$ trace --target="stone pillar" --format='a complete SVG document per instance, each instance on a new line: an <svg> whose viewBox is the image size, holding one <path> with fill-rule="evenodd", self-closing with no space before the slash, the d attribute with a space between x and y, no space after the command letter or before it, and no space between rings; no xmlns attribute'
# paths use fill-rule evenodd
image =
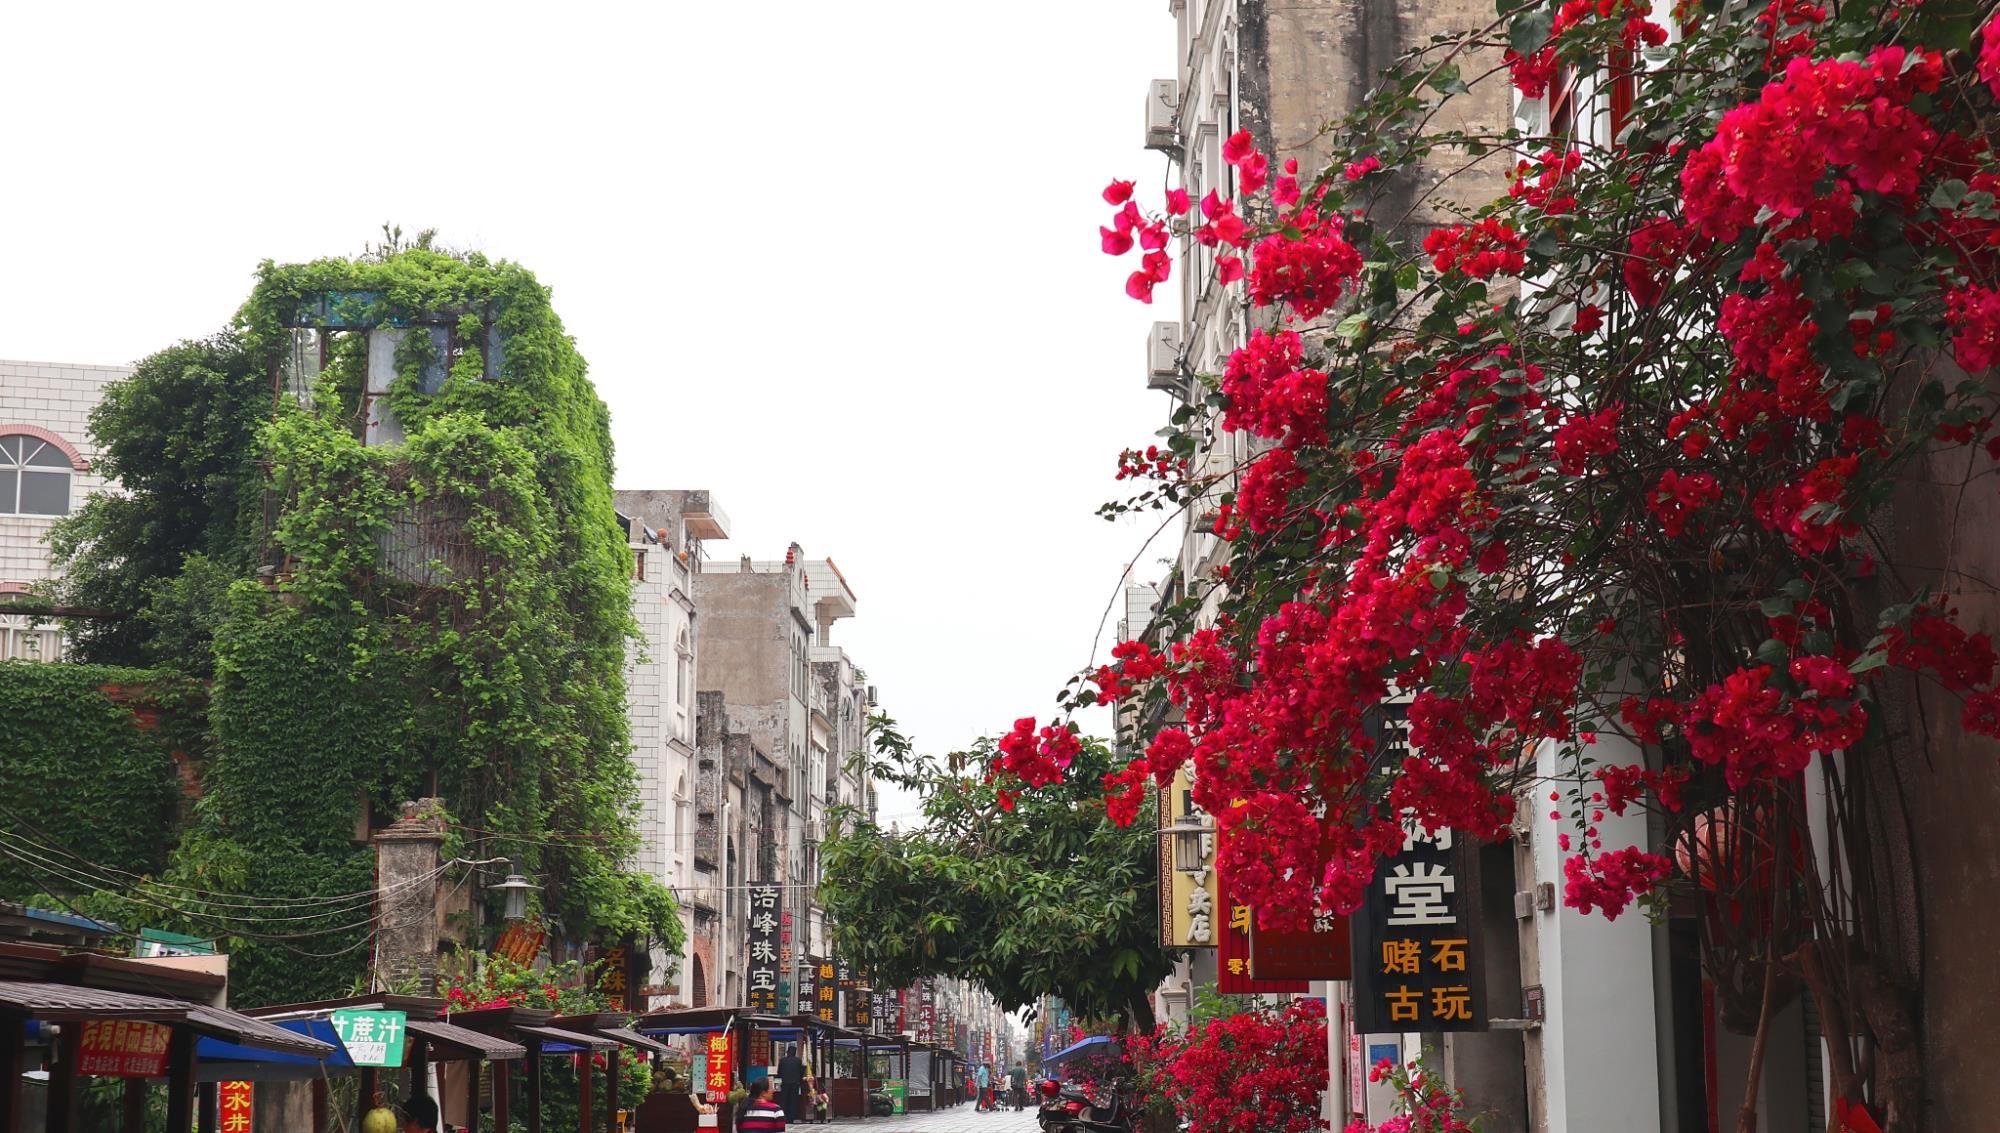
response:
<svg viewBox="0 0 2000 1133"><path fill-rule="evenodd" d="M434 988L437 969L438 935L439 863L444 834L442 805L438 799L424 799L404 804L399 820L373 837L377 858L378 913L375 981L377 988L429 996ZM404 986L414 978L415 988Z"/></svg>

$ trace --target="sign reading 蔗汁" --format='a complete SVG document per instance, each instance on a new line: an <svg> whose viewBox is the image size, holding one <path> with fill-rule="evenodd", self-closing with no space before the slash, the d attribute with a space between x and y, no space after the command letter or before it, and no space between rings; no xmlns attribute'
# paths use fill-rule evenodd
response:
<svg viewBox="0 0 2000 1133"><path fill-rule="evenodd" d="M780 912L779 908L780 892L777 886L754 886L748 890L750 913L748 992L747 1005L754 1010L775 1013L779 1010L779 985L780 963L779 942Z"/></svg>
<svg viewBox="0 0 2000 1133"><path fill-rule="evenodd" d="M83 1022L77 1073L87 1076L154 1078L164 1074L171 1031L167 1026L141 1022L99 1020Z"/></svg>
<svg viewBox="0 0 2000 1133"><path fill-rule="evenodd" d="M1473 848L1457 844L1451 829L1429 832L1407 825L1402 852L1380 863L1362 909L1351 919L1354 1007L1358 1033L1482 1030L1486 1028L1478 941L1479 889Z"/></svg>
<svg viewBox="0 0 2000 1133"><path fill-rule="evenodd" d="M344 1010L331 1013L330 1023L355 1066L376 1067L402 1067L404 1058L406 1015L400 1011L376 1011Z"/></svg>

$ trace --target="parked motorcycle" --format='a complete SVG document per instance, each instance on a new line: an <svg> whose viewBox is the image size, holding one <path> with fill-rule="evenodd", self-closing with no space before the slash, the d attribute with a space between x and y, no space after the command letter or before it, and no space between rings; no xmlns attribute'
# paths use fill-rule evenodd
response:
<svg viewBox="0 0 2000 1133"><path fill-rule="evenodd" d="M1123 1099L1115 1089L1094 1097L1078 1083L1059 1083L1051 1079L1040 1082L1037 1118L1042 1133L1133 1133L1132 1120Z"/></svg>

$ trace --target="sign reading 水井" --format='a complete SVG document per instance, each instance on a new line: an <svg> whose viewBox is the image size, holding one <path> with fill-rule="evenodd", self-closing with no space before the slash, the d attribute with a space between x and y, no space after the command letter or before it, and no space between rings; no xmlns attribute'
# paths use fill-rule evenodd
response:
<svg viewBox="0 0 2000 1133"><path fill-rule="evenodd" d="M1380 863L1362 909L1351 919L1354 1003L1357 1030L1362 1033L1482 1030L1486 1028L1480 963L1477 949L1479 906L1475 854L1456 842L1450 829L1432 832L1409 828L1402 852Z"/></svg>
<svg viewBox="0 0 2000 1133"><path fill-rule="evenodd" d="M406 1014L400 1011L378 1011L342 1010L331 1013L330 1023L355 1066L374 1067L399 1067L403 1065L406 1034Z"/></svg>
<svg viewBox="0 0 2000 1133"><path fill-rule="evenodd" d="M226 1081L218 1084L217 1092L220 1133L249 1133L253 1128L253 1084L248 1081Z"/></svg>
<svg viewBox="0 0 2000 1133"><path fill-rule="evenodd" d="M748 990L748 1006L754 1010L775 1013L780 1009L779 982L780 963L779 944L779 890L777 886L752 886L748 892L750 911Z"/></svg>
<svg viewBox="0 0 2000 1133"><path fill-rule="evenodd" d="M105 1020L83 1021L77 1071L80 1075L141 1078L159 1077L164 1074L170 1035L170 1027L153 1023Z"/></svg>

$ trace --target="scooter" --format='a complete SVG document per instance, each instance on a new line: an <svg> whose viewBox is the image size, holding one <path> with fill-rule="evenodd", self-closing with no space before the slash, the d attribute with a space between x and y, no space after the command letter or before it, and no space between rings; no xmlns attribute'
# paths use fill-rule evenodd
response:
<svg viewBox="0 0 2000 1133"><path fill-rule="evenodd" d="M1121 1097L1113 1090L1107 1098L1093 1098L1081 1085L1074 1083L1059 1083L1051 1079L1040 1083L1039 1092L1041 1099L1037 1114L1038 1125L1044 1133L1132 1133L1133 1127Z"/></svg>

